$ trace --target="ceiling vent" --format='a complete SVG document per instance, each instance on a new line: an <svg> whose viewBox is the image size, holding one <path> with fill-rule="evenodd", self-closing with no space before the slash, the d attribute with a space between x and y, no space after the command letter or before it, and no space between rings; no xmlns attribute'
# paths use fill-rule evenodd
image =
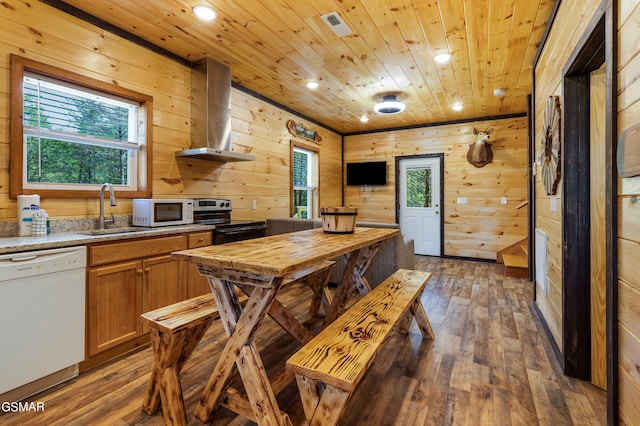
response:
<svg viewBox="0 0 640 426"><path fill-rule="evenodd" d="M341 37L352 33L352 31L342 19L337 12L332 12L327 14L321 16L321 17L329 27L333 30L335 34Z"/></svg>

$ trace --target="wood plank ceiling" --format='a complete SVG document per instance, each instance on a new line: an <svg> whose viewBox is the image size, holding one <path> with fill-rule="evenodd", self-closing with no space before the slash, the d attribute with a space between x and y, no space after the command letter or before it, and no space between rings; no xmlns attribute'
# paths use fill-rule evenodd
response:
<svg viewBox="0 0 640 426"><path fill-rule="evenodd" d="M231 67L234 82L343 134L527 112L527 95L532 91L532 63L553 7L553 0L165 0L143 1L119 0L64 0L70 5L192 62L208 56ZM373 112L373 105L385 94L394 94L407 105L401 114L380 115ZM335 11L353 32L339 38L321 16ZM193 16L192 7L200 3L212 6L219 14L214 21L203 22ZM452 54L450 61L441 65L433 57L444 52ZM309 90L304 84L312 80L320 83L316 90ZM451 106L462 103L463 109L456 112ZM360 117L368 114L369 122L361 123ZM495 96L496 89L502 89L504 94Z"/></svg>

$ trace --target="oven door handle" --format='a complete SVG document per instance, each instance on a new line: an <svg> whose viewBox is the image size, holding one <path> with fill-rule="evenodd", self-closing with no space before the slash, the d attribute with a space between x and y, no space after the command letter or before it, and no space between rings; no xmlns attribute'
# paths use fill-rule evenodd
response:
<svg viewBox="0 0 640 426"><path fill-rule="evenodd" d="M255 226L241 227L229 229L216 229L216 233L225 234L229 235L234 234L244 233L248 231L257 231L264 230L268 227L266 225L262 225L260 226Z"/></svg>

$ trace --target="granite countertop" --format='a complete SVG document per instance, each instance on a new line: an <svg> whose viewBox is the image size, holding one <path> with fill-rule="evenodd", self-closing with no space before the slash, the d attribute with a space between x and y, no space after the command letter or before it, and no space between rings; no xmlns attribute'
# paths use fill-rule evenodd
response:
<svg viewBox="0 0 640 426"><path fill-rule="evenodd" d="M123 240L145 237L165 235L214 229L214 225L201 225L193 224L154 228L137 228L132 232L134 228L128 227L121 228L119 232L117 227L106 232L114 232L101 235L90 235L90 231L83 231L64 233L55 233L40 237L0 237L0 254L7 254L27 251L83 245L100 242Z"/></svg>

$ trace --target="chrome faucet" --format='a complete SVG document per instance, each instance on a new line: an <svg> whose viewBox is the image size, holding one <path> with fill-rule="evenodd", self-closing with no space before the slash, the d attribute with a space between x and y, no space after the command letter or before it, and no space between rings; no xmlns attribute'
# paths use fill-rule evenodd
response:
<svg viewBox="0 0 640 426"><path fill-rule="evenodd" d="M105 188L108 188L110 195L110 206L116 206L117 202L112 185L108 183L104 183L101 187L100 192L100 212L98 220L99 229L103 231L105 223L104 210L104 194ZM114 223L113 213L111 214L112 218L109 221L109 223Z"/></svg>

